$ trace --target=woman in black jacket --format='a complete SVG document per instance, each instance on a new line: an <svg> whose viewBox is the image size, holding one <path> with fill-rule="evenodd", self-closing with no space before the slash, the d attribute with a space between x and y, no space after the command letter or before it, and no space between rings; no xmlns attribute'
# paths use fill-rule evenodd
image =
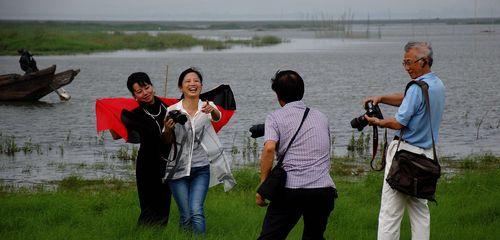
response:
<svg viewBox="0 0 500 240"><path fill-rule="evenodd" d="M127 82L127 87L140 106L130 111L123 110L121 116L121 120L127 128L128 134L128 142L136 143L140 143L136 164L136 179L141 211L138 221L138 225L166 225L168 221L171 201L171 192L168 184L163 183L162 179L165 175L166 163L172 139L172 130L174 123L171 119L166 121L167 105L154 95L154 88L147 74L142 72L137 72L130 75ZM120 138L117 134L111 131L114 139Z"/></svg>

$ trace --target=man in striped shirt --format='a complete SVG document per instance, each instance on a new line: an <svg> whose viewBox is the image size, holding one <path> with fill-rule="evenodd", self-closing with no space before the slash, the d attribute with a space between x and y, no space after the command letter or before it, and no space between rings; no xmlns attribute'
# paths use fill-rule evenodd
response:
<svg viewBox="0 0 500 240"><path fill-rule="evenodd" d="M323 234L327 226L328 218L334 207L334 200L337 196L334 183L329 174L330 168L330 135L328 118L318 110L311 109L296 137L286 153L283 162L283 167L287 173L287 177L284 194L280 199L272 201L268 207L259 239L284 239L302 216L304 217L304 224L303 239L324 239ZM304 83L299 74L294 71L278 71L272 80L272 89L276 94L281 108L269 114L265 122L265 139L264 147L261 157L261 173L260 177L261 183L266 179L273 165L274 157L276 153L280 156L284 152L293 136L299 127L306 108L305 104L301 101L304 93ZM256 204L263 207L267 205L266 201L257 193L256 198Z"/></svg>

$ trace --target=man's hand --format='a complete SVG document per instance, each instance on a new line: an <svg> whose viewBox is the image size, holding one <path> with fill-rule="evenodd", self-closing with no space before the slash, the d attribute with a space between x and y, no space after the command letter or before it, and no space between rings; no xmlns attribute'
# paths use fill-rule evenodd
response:
<svg viewBox="0 0 500 240"><path fill-rule="evenodd" d="M256 193L256 204L261 207L264 207L268 205L268 204L262 196L258 193Z"/></svg>
<svg viewBox="0 0 500 240"><path fill-rule="evenodd" d="M367 120L369 125L372 126L380 126L380 122L381 120L375 117L369 117L369 116L365 114L364 117Z"/></svg>
<svg viewBox="0 0 500 240"><path fill-rule="evenodd" d="M372 101L373 103L373 105L377 105L382 102L382 96L370 96L372 97L368 97L363 100L363 109L366 106L367 102Z"/></svg>
<svg viewBox="0 0 500 240"><path fill-rule="evenodd" d="M372 126L378 126L384 128L389 128L395 130L399 130L405 126L401 124L393 117L388 118L384 119L379 119L375 117L369 117L369 116L365 114L364 117L367 120L369 125Z"/></svg>

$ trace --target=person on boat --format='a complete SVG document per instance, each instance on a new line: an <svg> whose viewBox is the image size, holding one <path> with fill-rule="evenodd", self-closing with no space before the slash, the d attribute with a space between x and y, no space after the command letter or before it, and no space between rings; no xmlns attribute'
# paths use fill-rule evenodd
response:
<svg viewBox="0 0 500 240"><path fill-rule="evenodd" d="M155 95L155 91L148 75L143 72L135 72L128 77L127 87L140 106L130 111L122 110L121 120L127 128L128 134L128 142L136 143L141 142L136 161L136 181L141 212L138 221L138 225L167 225L169 217L171 198L171 191L169 186L162 179L165 173L166 165L166 159L169 152L172 140L172 130L174 123L172 119L164 120L167 113L167 105ZM114 139L122 138L115 132L111 129L110 131Z"/></svg>
<svg viewBox="0 0 500 240"><path fill-rule="evenodd" d="M201 72L193 68L188 68L181 73L178 80L178 86L183 95L180 101L168 108L169 114L174 113L182 114L186 117L184 123L176 123L174 126L175 146L171 148L165 179L168 183L178 207L180 216L179 224L182 229L203 235L206 231L206 224L204 212L204 203L209 187L223 182L227 191L236 184L231 173L229 159L225 155L221 144L212 124L222 118L221 112L213 102L199 100L203 85L203 78Z"/></svg>
<svg viewBox="0 0 500 240"><path fill-rule="evenodd" d="M39 71L37 67L36 62L34 59L32 54L28 51L24 49L22 49L18 50L18 52L21 56L19 61L21 69L27 74Z"/></svg>

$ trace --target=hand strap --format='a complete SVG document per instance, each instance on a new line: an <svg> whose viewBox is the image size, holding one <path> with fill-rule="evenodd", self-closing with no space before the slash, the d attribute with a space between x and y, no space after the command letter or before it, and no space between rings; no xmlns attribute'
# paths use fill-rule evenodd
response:
<svg viewBox="0 0 500 240"><path fill-rule="evenodd" d="M419 80L417 81L411 81L407 86L405 92L408 90L411 85L416 84L421 88L424 98L426 105L426 112L427 112L430 125L430 129L432 142L433 152L433 157L436 162L438 162L435 146L435 141L433 131L431 118L430 101L428 90L429 87L428 84L423 81ZM403 129L401 129L401 135L399 139L396 151L397 152L399 148L401 140L403 139Z"/></svg>
<svg viewBox="0 0 500 240"><path fill-rule="evenodd" d="M307 107L304 113L303 117L299 126L296 132L290 141L287 147L283 153L283 154L280 155L279 158L277 165L278 166L282 165L284 158L285 155L288 150L295 139L303 124L310 110L311 109Z"/></svg>
<svg viewBox="0 0 500 240"><path fill-rule="evenodd" d="M385 156L386 158L387 144L387 128L385 128L384 135L383 152L381 158L381 165L379 169L375 168L374 164L376 155L378 150L378 129L375 125L373 129L374 131L373 144L372 148L373 150L372 154L372 158L370 162L370 166L372 170L377 171L381 171L385 169L386 161ZM374 136L376 135L377 137Z"/></svg>

